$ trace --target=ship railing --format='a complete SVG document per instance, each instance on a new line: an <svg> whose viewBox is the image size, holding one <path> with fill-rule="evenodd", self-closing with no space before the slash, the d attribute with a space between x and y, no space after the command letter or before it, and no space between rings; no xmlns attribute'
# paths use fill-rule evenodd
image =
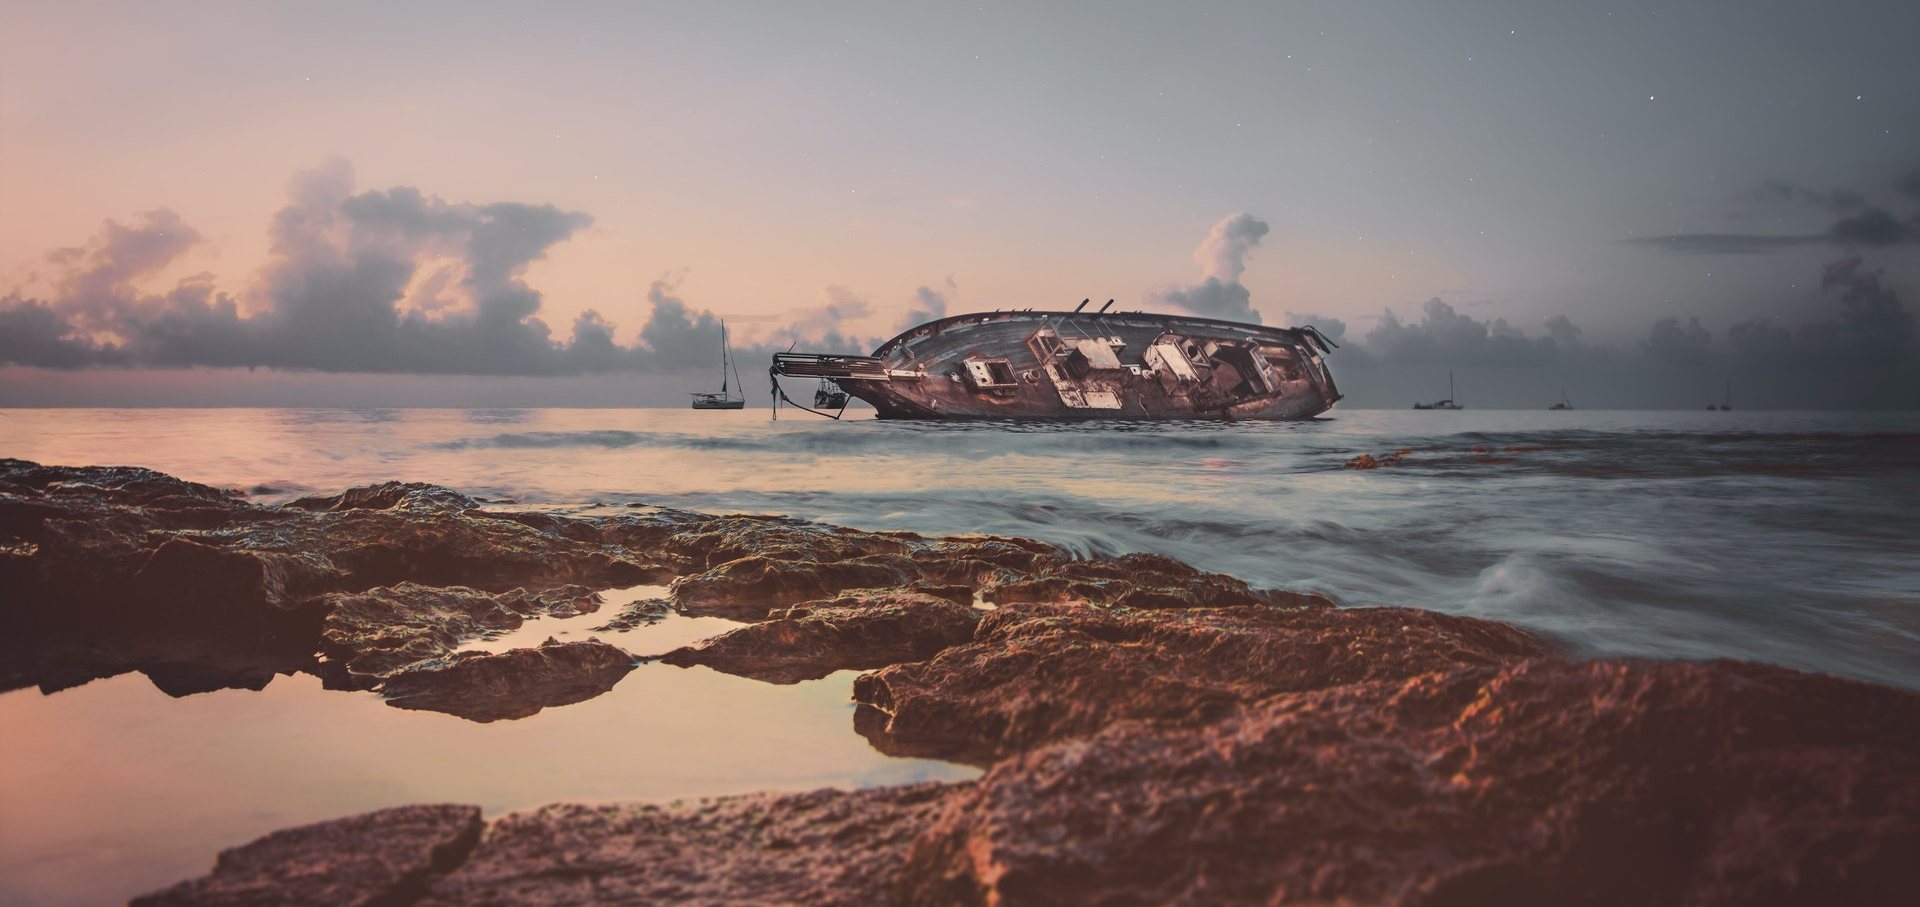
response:
<svg viewBox="0 0 1920 907"><path fill-rule="evenodd" d="M773 371L779 376L803 378L824 378L836 380L866 380L889 381L892 377L883 360L875 357L863 356L783 352L773 354Z"/></svg>

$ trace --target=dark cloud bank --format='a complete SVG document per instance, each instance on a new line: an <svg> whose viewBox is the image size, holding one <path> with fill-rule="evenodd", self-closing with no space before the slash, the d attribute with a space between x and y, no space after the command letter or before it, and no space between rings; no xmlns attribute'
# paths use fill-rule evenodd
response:
<svg viewBox="0 0 1920 907"><path fill-rule="evenodd" d="M645 294L652 309L634 344L618 344L613 323L589 310L558 336L539 316L543 298L522 279L527 266L592 222L587 215L546 205L449 203L409 187L355 193L350 166L338 160L294 179L291 200L271 221L272 257L254 288L249 315L207 275L191 276L161 295L135 290L202 239L171 210L147 212L130 224L108 222L90 246L56 251L48 259L58 275L51 298L0 297L0 364L41 374L38 392L56 402L88 401L78 369L101 366L152 369L266 367L282 386L299 373L405 373L446 386L426 398L440 405L672 402L683 387L636 393L633 373L693 373L714 368L719 319L679 299L671 276L653 280ZM1800 325L1750 318L1716 332L1695 318L1659 318L1637 344L1590 344L1570 317L1555 315L1530 332L1503 319L1479 320L1436 297L1421 305L1417 321L1387 310L1363 336L1336 318L1287 312L1287 324L1313 324L1340 345L1336 369L1352 406L1396 406L1439 395L1449 369L1459 371L1462 398L1481 406L1537 406L1567 386L1584 406L1696 406L1733 384L1756 406L1920 407L1920 371L1913 317L1882 271L1850 252L1824 268L1820 314ZM1841 214L1830 230L1802 237L1691 234L1640 241L1678 252L1753 253L1815 243L1870 250L1915 241L1915 221L1900 219L1846 192L1813 192L1782 183L1762 189L1779 200ZM1147 293L1146 306L1251 322L1262 320L1241 277L1270 227L1240 212L1217 222L1194 253L1201 280ZM750 389L767 354L792 342L810 351L865 352L881 339L849 336L844 324L873 314L873 306L844 287L828 287L822 304L793 314L772 345L736 347ZM957 287L949 277L940 288L920 287L898 322L902 328L947 315ZM544 376L558 397L528 396L501 376ZM63 396L44 374L71 374L75 393ZM1920 171L1897 188L1920 199ZM35 390L15 391L0 403L32 403ZM364 387L344 400L357 404L379 395Z"/></svg>
<svg viewBox="0 0 1920 907"><path fill-rule="evenodd" d="M339 372L559 376L614 372L659 372L711 366L717 357L718 319L679 300L668 278L653 281L646 295L653 308L634 345L618 344L611 323L597 311L583 312L559 337L539 315L543 300L522 278L527 267L592 222L590 216L545 204L452 204L409 187L355 193L350 165L337 160L294 179L289 203L271 219L271 256L252 297L259 303L249 315L206 274L189 278L167 293L147 294L134 289L200 242L200 236L168 209L147 212L130 224L108 222L90 246L56 251L48 260L59 274L52 298L0 297L0 363L42 367L261 367ZM872 341L842 336L839 321L869 310L842 300L807 315L789 338L832 351L869 347ZM939 295L924 289L921 304Z"/></svg>
<svg viewBox="0 0 1920 907"><path fill-rule="evenodd" d="M1344 321L1319 315L1286 313L1289 324L1313 324L1343 347L1336 355L1344 388L1370 405L1404 405L1424 397L1407 395L1407 387L1425 387L1428 397L1442 397L1447 369L1460 370L1463 397L1485 406L1543 406L1567 387L1589 406L1688 407L1719 400L1730 383L1746 402L1769 407L1840 408L1920 408L1920 348L1912 315L1880 271L1855 254L1826 264L1821 285L1822 317L1792 326L1771 319L1751 318L1734 323L1718 336L1696 317L1656 319L1644 339L1628 347L1588 343L1577 326L1563 314L1547 319L1540 334L1529 334L1501 319L1480 321L1435 297L1423 304L1419 321L1403 320L1389 309L1363 337L1350 337Z"/></svg>

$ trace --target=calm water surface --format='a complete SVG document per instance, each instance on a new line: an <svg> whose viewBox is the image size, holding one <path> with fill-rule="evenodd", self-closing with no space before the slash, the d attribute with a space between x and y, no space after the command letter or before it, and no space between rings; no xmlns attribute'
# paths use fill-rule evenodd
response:
<svg viewBox="0 0 1920 907"><path fill-rule="evenodd" d="M1347 604L1403 604L1516 621L1592 653L1757 659L1920 689L1920 414L1747 412L1341 411L1308 423L1061 426L829 422L798 414L770 423L766 411L580 410L0 410L0 454L48 463L143 465L272 501L388 479L436 482L488 497L590 512L643 502L709 511L779 512L864 528L1027 535L1089 553L1160 552L1264 585L1325 592ZM311 677L280 678L262 692L228 691L170 700L135 674L44 697L32 690L0 695L8 768L0 777L0 903L97 902L205 870L213 850L287 824L424 799L484 803L491 813L563 799L658 799L775 788L878 784L967 774L956 766L882 757L851 731L850 673L785 688L702 671L645 665L605 696L519 721L477 725L446 716L384 708L374 696L322 691ZM610 640L636 651L714 629L671 622ZM1342 468L1348 457L1411 450L1404 465L1369 472Z"/></svg>

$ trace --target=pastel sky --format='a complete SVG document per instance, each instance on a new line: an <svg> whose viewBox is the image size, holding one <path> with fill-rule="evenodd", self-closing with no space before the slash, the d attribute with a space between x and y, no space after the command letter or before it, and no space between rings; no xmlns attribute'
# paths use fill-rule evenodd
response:
<svg viewBox="0 0 1920 907"><path fill-rule="evenodd" d="M0 290L59 309L74 260L49 253L99 243L105 220L136 228L163 207L199 237L127 285L161 295L192 275L234 300L241 318L273 309L274 220L313 171L350 175L352 194L405 186L449 206L516 202L579 217L511 266L557 340L589 309L611 323L616 344L634 344L653 310L655 281L690 310L726 317L749 343L808 322L858 339L892 335L929 290L949 310L1070 306L1086 296L1148 308L1213 272L1195 248L1239 212L1266 226L1231 261L1256 313L1271 324L1295 314L1337 319L1360 338L1390 309L1410 324L1438 297L1457 315L1539 337L1562 315L1590 342L1635 347L1659 318L1698 319L1718 346L1743 318L1796 323L1823 316L1822 265L1853 253L1910 300L1920 277L1920 4L1902 2L797 4L181 3L8 3L0 15ZM426 313L424 284L454 251L417 245L403 305Z"/></svg>

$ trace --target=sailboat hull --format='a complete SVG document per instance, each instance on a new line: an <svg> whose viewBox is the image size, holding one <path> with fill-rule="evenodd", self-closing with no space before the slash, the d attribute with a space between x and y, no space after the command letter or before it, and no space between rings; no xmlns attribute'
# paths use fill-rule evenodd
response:
<svg viewBox="0 0 1920 907"><path fill-rule="evenodd" d="M739 410L745 407L745 399L735 399L731 400L711 400L707 401L697 400L692 401L691 408L697 410Z"/></svg>

